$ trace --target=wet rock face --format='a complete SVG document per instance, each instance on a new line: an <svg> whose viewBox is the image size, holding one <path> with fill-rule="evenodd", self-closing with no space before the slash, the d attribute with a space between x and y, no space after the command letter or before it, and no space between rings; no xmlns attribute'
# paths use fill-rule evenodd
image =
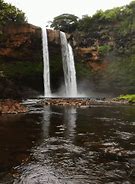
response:
<svg viewBox="0 0 135 184"><path fill-rule="evenodd" d="M0 38L0 57L5 59L16 60L32 60L36 61L36 59L39 59L39 55L41 60L42 54L41 56L42 51L41 38L41 28L28 24L23 24L19 25L15 24L11 24L7 26L3 28L2 27Z"/></svg>
<svg viewBox="0 0 135 184"><path fill-rule="evenodd" d="M60 31L48 29L47 31L48 39L49 43L52 44L60 45Z"/></svg>
<svg viewBox="0 0 135 184"><path fill-rule="evenodd" d="M105 57L102 57L99 51L100 40L93 38L93 36L91 35L82 34L81 32L76 32L71 35L70 34L69 40L71 43L74 49L75 59L77 62L81 62L85 64L90 70L97 71L101 71L107 68L108 59L107 61ZM106 43L109 44L109 42Z"/></svg>
<svg viewBox="0 0 135 184"><path fill-rule="evenodd" d="M36 61L42 60L42 32L41 28L30 24L19 24L21 25L15 24L11 24L1 29L0 40L0 57L7 59L11 59L14 60L14 59L18 60ZM60 45L60 41L59 32L60 31L48 30L48 40L50 44L55 45Z"/></svg>
<svg viewBox="0 0 135 184"><path fill-rule="evenodd" d="M88 66L88 68L92 69L93 71L104 70L105 67L106 69L106 63L105 61L101 62L101 59L99 55L98 49L95 47L77 47L75 50L77 60L80 60Z"/></svg>
<svg viewBox="0 0 135 184"><path fill-rule="evenodd" d="M82 48L80 47L76 49L77 52L80 57L84 59L83 60L87 62L88 61L98 61L99 59L99 54L97 50L98 49L93 48L95 47Z"/></svg>

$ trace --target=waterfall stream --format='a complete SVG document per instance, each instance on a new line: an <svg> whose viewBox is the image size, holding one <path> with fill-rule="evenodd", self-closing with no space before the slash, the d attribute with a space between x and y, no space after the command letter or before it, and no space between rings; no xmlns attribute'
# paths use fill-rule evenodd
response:
<svg viewBox="0 0 135 184"><path fill-rule="evenodd" d="M69 44L67 40L66 35L64 32L60 32L61 47L62 59L63 65L64 77L65 87L66 95L63 96L70 97L77 97L77 92L76 75L74 61L74 57L71 45ZM50 86L50 73L49 60L48 43L47 35L47 31L46 29L42 29L42 36L43 54L43 62L44 68L43 72L44 84L44 97L50 97L52 96Z"/></svg>
<svg viewBox="0 0 135 184"><path fill-rule="evenodd" d="M43 72L44 84L44 96L47 97L51 97L50 81L50 74L49 61L49 57L48 46L47 31L46 29L42 29L42 37L43 53L43 62L44 68Z"/></svg>
<svg viewBox="0 0 135 184"><path fill-rule="evenodd" d="M77 90L76 75L74 62L74 58L72 48L68 42L67 41L66 34L64 32L60 32L61 47L62 57L63 64L64 78L65 83L66 95L68 97L77 97Z"/></svg>

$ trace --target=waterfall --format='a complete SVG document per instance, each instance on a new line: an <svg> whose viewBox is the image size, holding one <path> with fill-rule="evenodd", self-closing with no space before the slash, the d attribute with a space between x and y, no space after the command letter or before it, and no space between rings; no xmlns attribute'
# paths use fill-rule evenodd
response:
<svg viewBox="0 0 135 184"><path fill-rule="evenodd" d="M67 41L66 34L64 32L60 32L61 48L62 56L63 66L64 76L66 92L66 96L71 97L77 97L77 92L76 75L74 62L74 58L72 48L68 42Z"/></svg>
<svg viewBox="0 0 135 184"><path fill-rule="evenodd" d="M44 95L45 97L49 97L51 96L50 81L50 74L49 61L49 57L48 46L47 31L46 29L42 29L42 38L43 54L43 64L44 68L43 71L44 87Z"/></svg>
<svg viewBox="0 0 135 184"><path fill-rule="evenodd" d="M68 42L66 36L64 32L60 32L61 47L62 57L63 64L64 78L65 83L66 95L68 97L77 97L77 92L76 75L74 62L74 58L72 48ZM48 43L47 35L47 31L46 29L42 29L42 36L43 54L43 64L44 68L43 72L44 86L44 96L47 97L51 97L50 80L50 73L49 60Z"/></svg>

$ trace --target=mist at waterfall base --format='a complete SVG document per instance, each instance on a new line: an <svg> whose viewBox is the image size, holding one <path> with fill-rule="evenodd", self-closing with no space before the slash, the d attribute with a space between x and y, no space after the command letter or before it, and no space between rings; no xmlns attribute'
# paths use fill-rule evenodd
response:
<svg viewBox="0 0 135 184"><path fill-rule="evenodd" d="M93 85L88 82L90 81L88 81L84 79L85 80L81 80L77 81L77 95L74 97L69 97L68 95L66 96L65 86L64 83L61 83L60 87L56 90L57 91L52 93L50 98L107 98L105 97L111 98L116 96L114 95L113 94L108 92L109 93L102 92L98 92L93 89L95 89ZM41 96L39 97L43 98L45 97Z"/></svg>
<svg viewBox="0 0 135 184"><path fill-rule="evenodd" d="M77 84L78 88L78 93L77 97L80 98L78 97L83 98L107 98L105 97L110 98L115 97L115 95L113 93L109 92L103 92L102 90L102 92L95 89L95 85L91 82L85 79L81 79L83 80L79 80Z"/></svg>

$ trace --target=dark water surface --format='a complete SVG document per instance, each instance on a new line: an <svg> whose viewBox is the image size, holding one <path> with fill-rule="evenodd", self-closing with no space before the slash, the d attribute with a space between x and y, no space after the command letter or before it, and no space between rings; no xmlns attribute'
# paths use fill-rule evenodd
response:
<svg viewBox="0 0 135 184"><path fill-rule="evenodd" d="M107 106L94 106L90 108L58 107L48 106L44 108L33 108L31 112L26 114L12 115L6 115L0 116L0 184L8 184L12 183L17 184L99 184L131 184L135 183L135 106L115 106L111 107Z"/></svg>

